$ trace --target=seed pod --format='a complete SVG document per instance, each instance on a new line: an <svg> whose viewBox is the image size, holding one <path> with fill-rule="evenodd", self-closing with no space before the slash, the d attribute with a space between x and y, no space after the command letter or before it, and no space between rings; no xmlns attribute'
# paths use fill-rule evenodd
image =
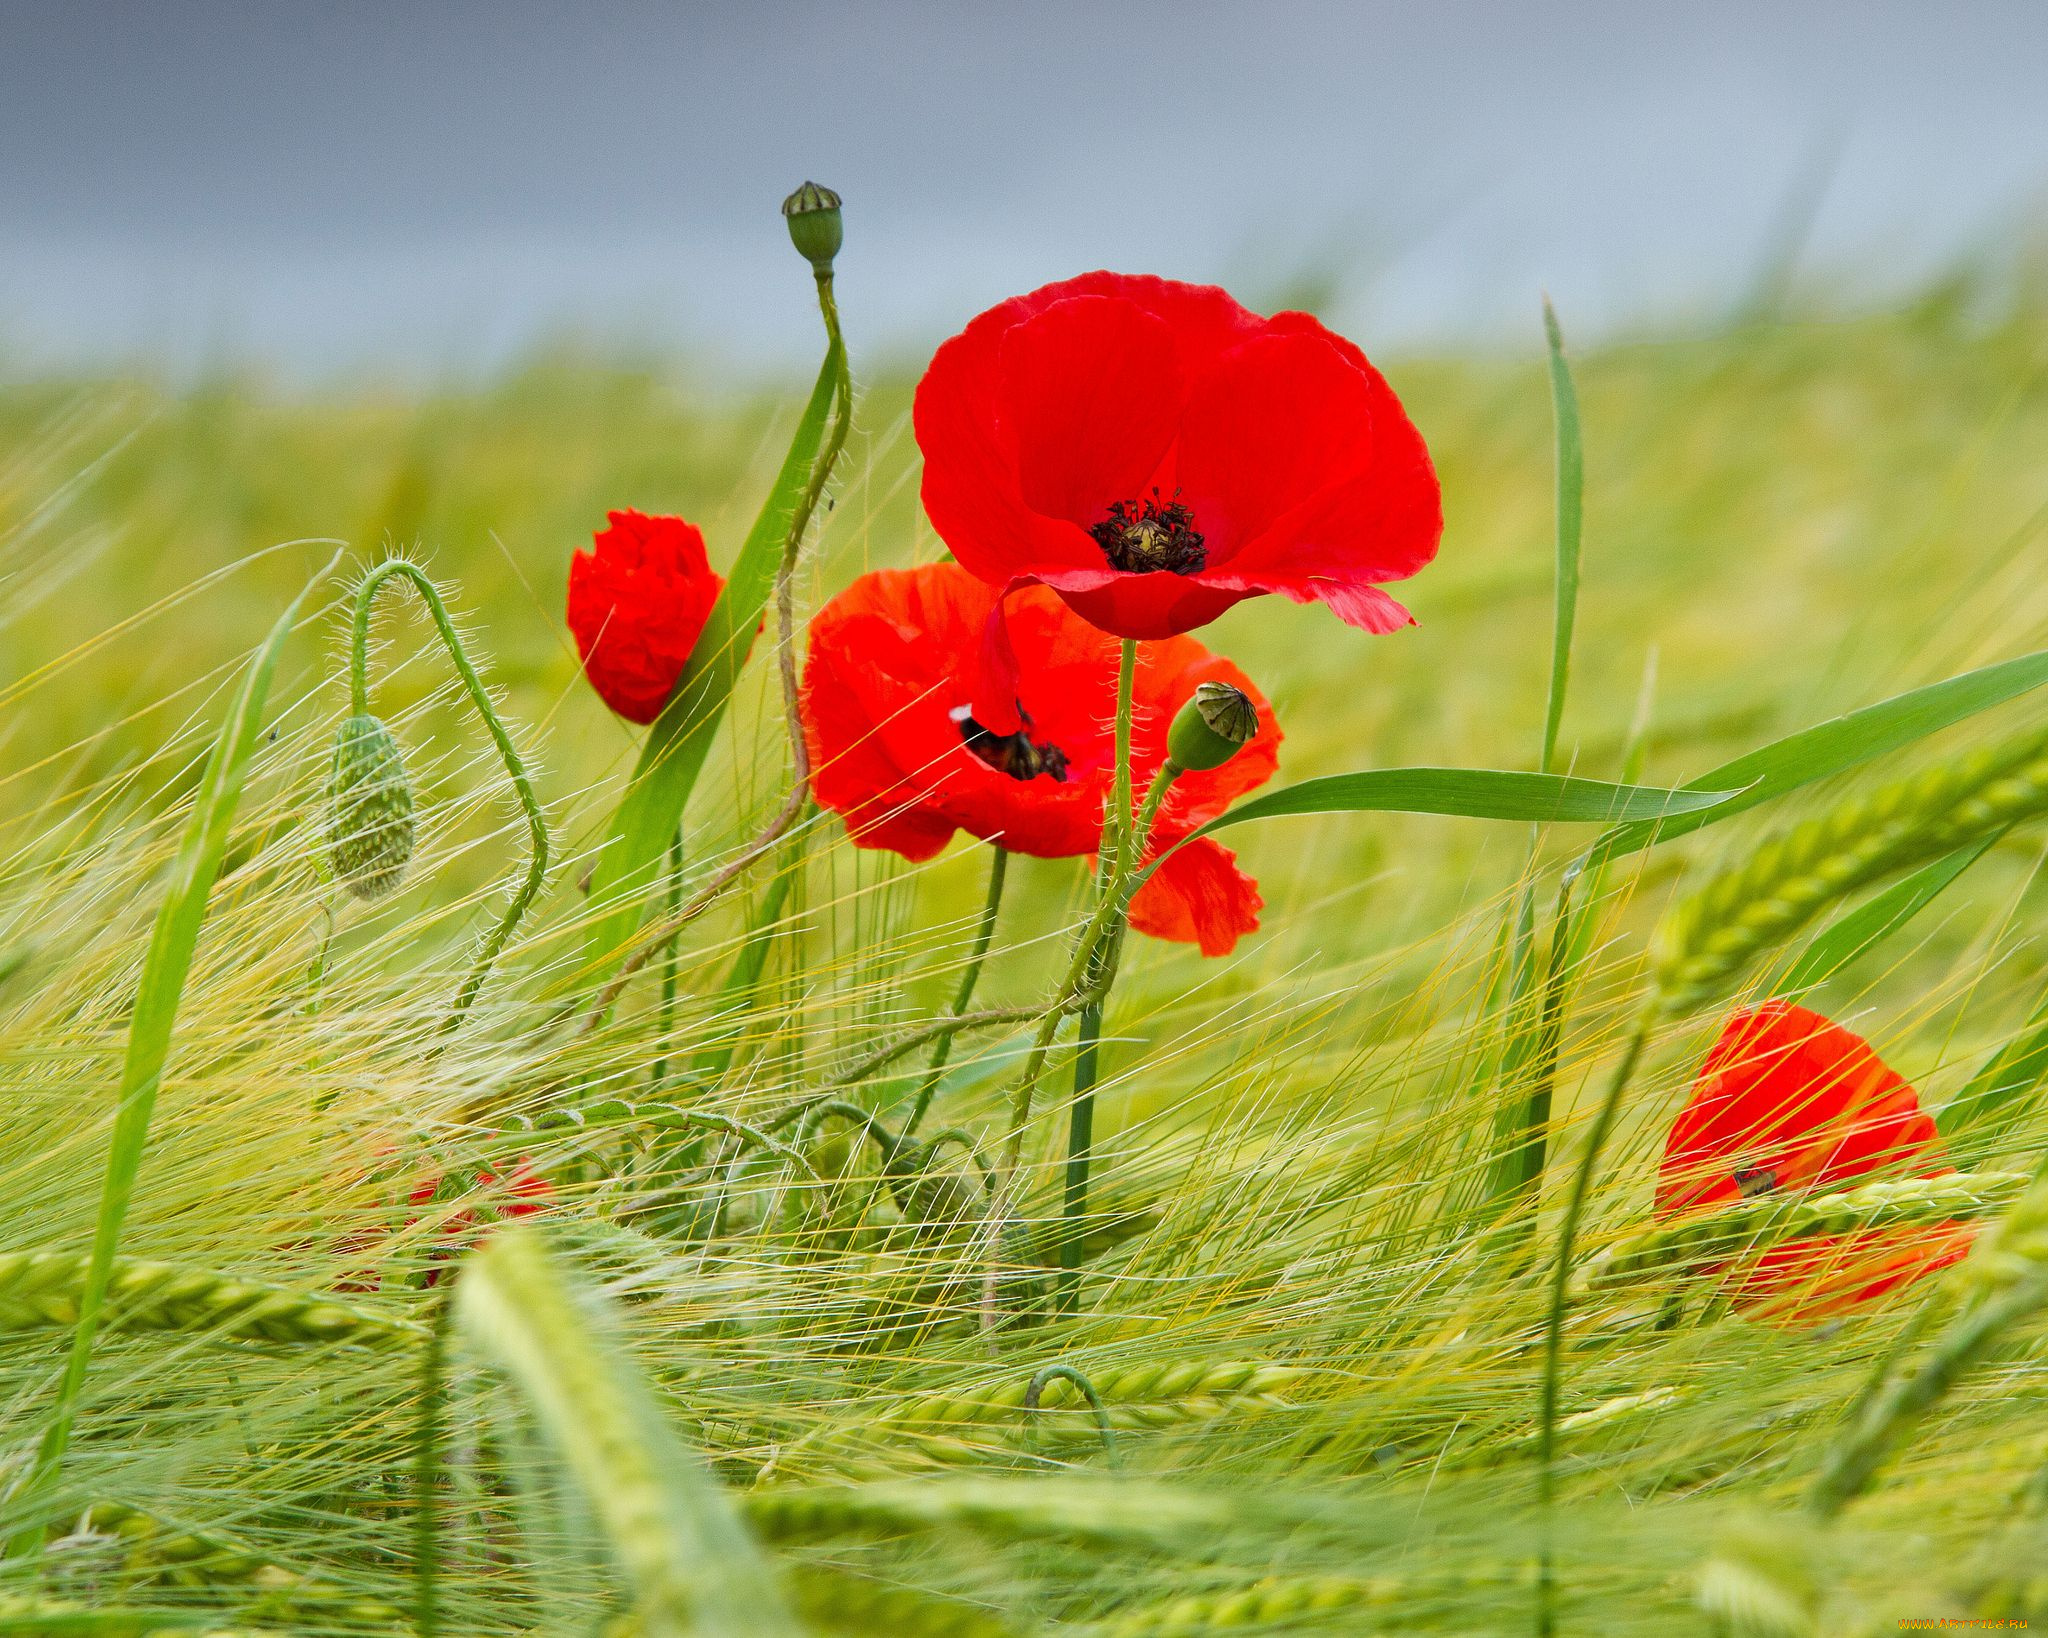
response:
<svg viewBox="0 0 2048 1638"><path fill-rule="evenodd" d="M337 734L329 791L329 863L335 877L354 896L368 902L394 891L403 879L415 846L414 799L400 749L386 726L373 715L355 715L346 720Z"/></svg>
<svg viewBox="0 0 2048 1638"><path fill-rule="evenodd" d="M807 180L783 202L782 208L793 244L819 274L829 272L843 241L843 228L840 197L832 190Z"/></svg>
<svg viewBox="0 0 2048 1638"><path fill-rule="evenodd" d="M1169 760L1186 771L1205 771L1222 766L1259 733L1257 710L1247 693L1227 683L1203 682L1177 714L1169 730Z"/></svg>

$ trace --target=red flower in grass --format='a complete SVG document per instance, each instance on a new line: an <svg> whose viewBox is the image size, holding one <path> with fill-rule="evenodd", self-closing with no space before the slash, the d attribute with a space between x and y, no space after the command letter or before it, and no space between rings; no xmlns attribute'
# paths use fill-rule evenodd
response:
<svg viewBox="0 0 2048 1638"><path fill-rule="evenodd" d="M964 567L998 590L1031 581L1051 586L1085 619L1118 636L1159 639L1204 625L1244 598L1268 592L1326 604L1348 624L1383 634L1412 619L1379 585L1411 576L1434 557L1441 529L1440 491L1425 444L1394 394L1359 349L1303 313L1255 316L1219 288L1099 271L1045 287L984 312L938 350L917 391L913 424L924 457L923 502L935 529Z"/></svg>
<svg viewBox="0 0 2048 1638"><path fill-rule="evenodd" d="M1699 1071L1691 1099L1672 1126L1660 1172L1655 1210L1669 1216L1766 1192L1838 1191L1879 1170L1898 1175L1935 1178L1949 1173L1933 1120L1920 1109L1915 1089L1884 1064L1865 1040L1807 1008L1775 1001L1732 1015ZM1804 1238L1772 1246L1747 1269L1735 1293L1737 1302L1776 1318L1808 1322L1884 1294L1959 1260L1970 1246L1972 1229L1951 1225Z"/></svg>
<svg viewBox="0 0 2048 1638"><path fill-rule="evenodd" d="M608 512L609 527L595 534L592 548L575 553L569 575L567 619L590 684L613 711L636 723L651 723L661 712L725 582L710 569L701 531L681 519L620 510Z"/></svg>
<svg viewBox="0 0 2048 1638"><path fill-rule="evenodd" d="M1015 596L1008 624L1022 668L1017 699L1022 726L1014 733L995 733L974 715L983 634L997 592L952 563L865 574L813 619L801 699L818 802L843 815L854 842L920 860L935 856L958 830L1040 857L1095 856L1113 783L1118 645L1039 587ZM1263 697L1234 665L1184 636L1142 646L1135 675L1132 745L1134 782L1140 794L1165 760L1169 724L1202 681L1225 681L1247 692L1258 710L1259 734L1222 768L1182 775L1172 787L1152 832L1155 853L1272 776L1281 734ZM1205 954L1228 954L1241 934L1255 930L1262 900L1229 851L1206 837L1180 848L1137 894L1131 925L1155 937L1198 943Z"/></svg>
<svg viewBox="0 0 2048 1638"><path fill-rule="evenodd" d="M477 1170L468 1187L471 1201L439 1222L434 1243L424 1253L429 1265L441 1265L483 1240L493 1223L526 1217L545 1211L556 1199L551 1185L522 1156L503 1178L487 1168ZM438 1173L423 1180L408 1193L406 1204L419 1209L404 1219L404 1229L416 1227L441 1195L448 1180ZM335 1290L347 1292L378 1291L382 1282L381 1274L372 1268L352 1272L335 1283ZM384 1235L364 1229L345 1238L338 1249L349 1254L380 1244ZM430 1287L438 1284L442 1274L440 1266L429 1266L422 1283Z"/></svg>

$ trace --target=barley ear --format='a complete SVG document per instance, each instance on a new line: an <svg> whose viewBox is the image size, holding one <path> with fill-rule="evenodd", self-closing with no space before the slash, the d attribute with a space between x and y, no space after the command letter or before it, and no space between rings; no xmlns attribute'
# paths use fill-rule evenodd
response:
<svg viewBox="0 0 2048 1638"><path fill-rule="evenodd" d="M610 1309L593 1293L575 1289L532 1225L516 1225L500 1231L465 1267L456 1290L457 1315L464 1334L511 1379L538 1419L549 1445L580 1489L632 1594L642 1632L653 1638L794 1638L800 1631L783 1601L767 1561L696 1454L686 1448L658 1407L652 1387L616 1341Z"/></svg>

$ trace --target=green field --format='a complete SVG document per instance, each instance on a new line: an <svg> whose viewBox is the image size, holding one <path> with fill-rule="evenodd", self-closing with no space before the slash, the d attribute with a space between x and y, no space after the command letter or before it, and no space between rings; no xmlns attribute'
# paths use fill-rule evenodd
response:
<svg viewBox="0 0 2048 1638"><path fill-rule="evenodd" d="M584 878L641 739L588 691L561 619L569 557L614 506L696 519L721 566L734 555L796 424L800 387L738 390L677 363L556 354L463 390L283 392L238 375L179 392L133 378L0 385L0 1331L0 1631L559 1632L765 1631L778 1586L804 1631L930 1633L1533 1632L1548 1540L1560 1632L1879 1633L1910 1617L2048 1615L2048 1331L2014 1295L2048 1283L2034 1195L1988 1255L1815 1327L1763 1324L1678 1267L1616 1292L1575 1289L1561 1360L1555 1505L1539 1506L1536 1452L1549 1263L1590 1115L1646 992L1651 934L1673 903L1802 818L2040 724L2032 693L1863 768L1613 865L1588 916L1559 1039L1552 1143L1536 1211L1484 1202L1499 1114L1524 1095L1531 1001L1512 995L1517 903L1545 952L1560 873L1596 830L1373 812L1278 819L1230 835L1266 898L1262 931L1226 960L1136 938L1107 1011L1094 1235L1070 1311L1043 1297L984 1327L975 1223L911 1224L847 1122L784 1127L803 1159L662 1123L661 1108L756 1125L826 1088L896 1122L924 1059L836 1085L865 1054L945 1010L969 949L988 851L963 839L929 866L852 848L829 815L748 873L658 961L582 1034ZM1586 441L1585 570L1559 764L1586 778L1675 786L1800 727L2048 644L2048 291L1959 280L1879 317L1803 316L1572 350ZM1374 639L1274 597L1245 602L1199 635L1261 683L1286 730L1279 782L1392 765L1535 768L1553 643L1553 421L1539 326L1525 357L1382 360L1439 464L1448 521L1438 561L1398 591L1420 627ZM252 649L337 544L349 553L285 645L188 983L119 1253L201 1272L179 1287L123 1273L60 1470L36 1472L92 1239L145 950L212 743ZM495 753L414 603L380 602L370 695L411 765L422 839L402 891L365 907L319 873L329 745L345 714L346 587L394 548L438 582L535 773L558 853L542 895L460 1029L437 1029L527 845ZM1926 908L1807 997L1868 1038L1936 1111L2028 1026L2044 992L2038 807ZM863 569L943 556L919 509L908 374L870 378L854 336L855 430L797 600L808 611ZM1577 1238L1582 1261L1644 1226L1663 1137L1728 1004L1663 1017L1621 1105ZM704 880L782 800L786 753L772 666L756 656L686 814L685 870ZM1078 861L1018 861L977 1005L1028 1007L1053 981L1088 883ZM2014 1308L1847 1506L1813 1501L1873 1379L1909 1381L2002 1300ZM1028 1028L962 1036L935 1111L969 1140L927 1163L960 1197L980 1199L966 1147L994 1150ZM488 1274L444 1255L504 1194L476 1174L525 1162L555 1193L535 1230L598 1323L560 1315L519 1234L492 1239ZM1955 1163L1976 1178L2035 1169L2048 1113L2031 1077L1986 1121L1947 1120ZM1062 1036L1027 1134L1018 1256L1056 1219L1069 1054ZM1024 1384L1059 1363L1101 1390L1110 1448L1067 1381L1025 1412ZM436 1387L423 1339L450 1288L474 1290ZM1846 895L1742 975L1761 994ZM435 1592L422 1610L420 1472L429 1473ZM297 1292L260 1324L223 1279ZM422 1394L445 1398L437 1441L421 1454Z"/></svg>

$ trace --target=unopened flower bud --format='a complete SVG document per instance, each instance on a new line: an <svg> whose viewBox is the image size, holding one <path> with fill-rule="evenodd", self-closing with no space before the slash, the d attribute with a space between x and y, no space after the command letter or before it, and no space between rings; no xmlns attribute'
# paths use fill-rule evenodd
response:
<svg viewBox="0 0 2048 1638"><path fill-rule="evenodd" d="M1222 766L1257 735L1259 727L1257 711L1249 695L1230 684L1204 681L1176 716L1169 730L1168 755L1172 762L1185 771L1204 771Z"/></svg>
<svg viewBox="0 0 2048 1638"><path fill-rule="evenodd" d="M335 877L355 897L367 901L383 897L397 888L406 873L415 845L414 798L400 749L387 727L373 715L355 715L345 721L337 735L329 789L329 863Z"/></svg>
<svg viewBox="0 0 2048 1638"><path fill-rule="evenodd" d="M829 272L844 239L840 197L831 189L806 181L783 201L782 208L793 244L820 274Z"/></svg>

